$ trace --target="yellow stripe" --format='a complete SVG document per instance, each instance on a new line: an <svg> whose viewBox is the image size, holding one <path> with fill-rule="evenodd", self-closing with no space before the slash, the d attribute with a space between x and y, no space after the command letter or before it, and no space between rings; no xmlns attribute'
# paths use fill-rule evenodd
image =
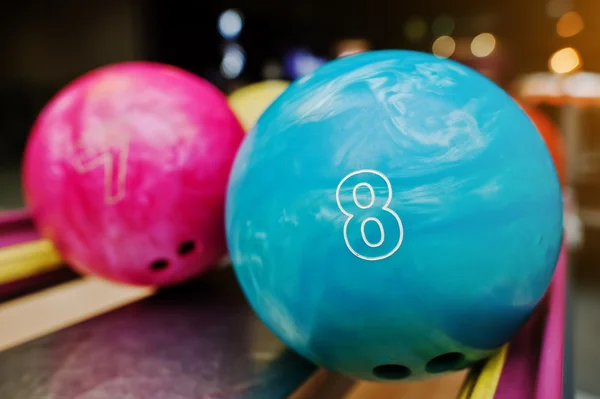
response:
<svg viewBox="0 0 600 399"><path fill-rule="evenodd" d="M470 370L465 380L460 392L458 399L470 399L473 388L481 372L481 368L477 367Z"/></svg>
<svg viewBox="0 0 600 399"><path fill-rule="evenodd" d="M495 395L505 362L508 350L509 344L506 344L488 360L474 385L469 399L492 399Z"/></svg>
<svg viewBox="0 0 600 399"><path fill-rule="evenodd" d="M0 284L4 284L55 269L61 266L62 262L60 255L49 240L37 240L20 244L10 246L0 249Z"/></svg>
<svg viewBox="0 0 600 399"><path fill-rule="evenodd" d="M1 304L0 309L0 351L78 323L119 307L142 299L152 294L153 290L149 288L128 286L114 283L93 277L84 278L67 283Z"/></svg>

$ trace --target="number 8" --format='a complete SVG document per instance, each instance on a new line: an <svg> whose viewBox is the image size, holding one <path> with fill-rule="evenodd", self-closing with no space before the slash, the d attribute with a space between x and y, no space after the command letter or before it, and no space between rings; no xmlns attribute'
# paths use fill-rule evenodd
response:
<svg viewBox="0 0 600 399"><path fill-rule="evenodd" d="M343 178L338 185L336 192L336 199L339 209L348 217L344 225L343 234L346 245L351 252L360 259L371 261L381 260L389 257L395 253L401 246L403 239L403 225L401 220L397 213L390 209L388 207L392 199L392 187L388 178L383 174L375 170L365 170L354 171ZM360 174L369 174L379 176L385 181L387 190L387 199L384 205L379 209L392 215L397 223L397 227L399 230L399 238L393 249L382 255L376 256L366 256L357 252L350 243L348 236L348 227L350 222L356 215L349 213L342 205L340 198L340 192L345 182L350 178ZM385 241L385 228L379 219L374 217L367 217L361 222L360 229L362 238L365 244L371 248L376 248L381 246ZM374 205L376 198L374 188L368 183L362 182L355 185L352 191L352 195L354 203L359 209L369 209ZM368 221L374 221L378 226L381 234L379 242L373 243L368 240L365 234L365 226ZM357 191L361 187L366 187L369 191L371 195L371 200L367 205L363 205L358 202Z"/></svg>

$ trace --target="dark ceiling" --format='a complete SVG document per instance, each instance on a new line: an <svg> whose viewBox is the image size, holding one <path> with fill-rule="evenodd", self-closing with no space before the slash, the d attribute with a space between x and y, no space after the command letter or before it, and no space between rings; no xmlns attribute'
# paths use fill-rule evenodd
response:
<svg viewBox="0 0 600 399"><path fill-rule="evenodd" d="M228 8L237 8L244 14L247 23L239 40L252 56L263 58L280 53L285 46L305 46L323 56L329 56L336 40L349 37L364 37L370 40L375 48L407 48L429 52L434 38L430 34L418 43L408 42L404 35L404 23L413 16L419 16L429 23L436 17L444 14L452 16L456 22L455 36L473 36L484 31L494 32L515 61L517 73L546 69L548 56L563 44L554 32L555 20L545 14L546 0L459 0L451 1L429 0L398 1L380 0L316 0L294 1L256 0L205 0L201 2L152 0L147 2L149 14L154 20L152 34L156 57L166 61L188 63L194 57L199 62L213 64L218 61L218 47L202 55L185 55L186 42L185 37L195 37L218 43L219 38L214 27L219 13Z"/></svg>
<svg viewBox="0 0 600 399"><path fill-rule="evenodd" d="M430 52L434 38L430 33L416 43L407 41L404 32L405 23L413 16L423 18L429 25L437 16L448 15L454 18L456 26L453 36L473 36L484 31L493 32L510 55L515 74L547 70L547 60L554 51L566 46L575 46L583 56L585 70L600 71L600 48L596 38L600 36L600 24L595 24L595 16L600 14L600 0L577 0L574 4L586 23L585 29L574 38L560 39L555 32L556 19L546 16L546 5L548 0L230 0L57 0L9 0L3 3L0 19L0 101L0 128L4 136L0 160L5 158L7 153L19 154L31 122L50 95L75 77L99 65L136 58L143 58L174 64L205 76L222 87L227 86L218 70L224 43L217 30L218 14L229 8L237 8L243 13L246 22L238 43L246 50L247 64L242 77L244 81L259 80L266 59L281 59L284 52L291 47L305 47L319 55L329 57L337 40L344 38L366 38L377 48L406 48ZM13 136L15 145L9 144Z"/></svg>

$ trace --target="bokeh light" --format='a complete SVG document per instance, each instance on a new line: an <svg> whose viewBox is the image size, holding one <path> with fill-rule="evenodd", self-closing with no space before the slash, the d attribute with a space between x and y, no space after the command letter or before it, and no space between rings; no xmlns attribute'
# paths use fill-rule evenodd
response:
<svg viewBox="0 0 600 399"><path fill-rule="evenodd" d="M239 45L235 44L229 44L225 49L223 58L221 62L220 69L223 76L229 79L233 79L238 77L241 73L245 65L246 59L244 51Z"/></svg>
<svg viewBox="0 0 600 399"><path fill-rule="evenodd" d="M572 6L572 2L569 0L548 0L546 4L546 12L548 16L554 18L558 18L562 15L568 12Z"/></svg>
<svg viewBox="0 0 600 399"><path fill-rule="evenodd" d="M370 49L370 43L365 39L344 39L337 43L335 50L336 56L338 58L355 54L367 51Z"/></svg>
<svg viewBox="0 0 600 399"><path fill-rule="evenodd" d="M288 51L284 57L284 69L285 75L291 79L296 79L312 72L326 62L326 60L313 54L311 51L304 49L294 49L289 51Z"/></svg>
<svg viewBox="0 0 600 399"><path fill-rule="evenodd" d="M224 38L231 39L236 37L240 34L243 25L243 21L241 13L235 10L227 10L220 15L218 23L218 28L220 33Z"/></svg>
<svg viewBox="0 0 600 399"><path fill-rule="evenodd" d="M435 56L442 58L449 58L454 52L456 48L456 44L454 39L449 36L441 36L435 40L432 46L432 51Z"/></svg>
<svg viewBox="0 0 600 399"><path fill-rule="evenodd" d="M575 11L571 11L563 15L558 21L556 26L557 34L560 36L565 38L574 36L581 32L584 28L584 23L582 18L580 14Z"/></svg>
<svg viewBox="0 0 600 399"><path fill-rule="evenodd" d="M263 78L268 80L281 78L283 74L283 69L279 62L275 60L268 60L264 65L262 71Z"/></svg>
<svg viewBox="0 0 600 399"><path fill-rule="evenodd" d="M471 40L470 48L473 55L480 58L486 57L491 54L494 50L496 46L496 39L494 35L490 33L482 33L474 37L472 41Z"/></svg>
<svg viewBox="0 0 600 399"><path fill-rule="evenodd" d="M420 17L413 16L405 23L404 28L404 32L405 36L409 41L414 42L418 42L423 39L427 31L427 25L424 19Z"/></svg>
<svg viewBox="0 0 600 399"><path fill-rule="evenodd" d="M564 74L572 72L579 68L581 65L581 59L578 52L572 47L568 47L559 50L553 54L550 58L549 63L549 67L552 72L560 74Z"/></svg>

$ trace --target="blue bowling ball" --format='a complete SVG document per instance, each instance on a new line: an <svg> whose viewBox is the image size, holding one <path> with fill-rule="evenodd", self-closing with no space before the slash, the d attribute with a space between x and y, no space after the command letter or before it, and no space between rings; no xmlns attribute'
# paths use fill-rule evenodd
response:
<svg viewBox="0 0 600 399"><path fill-rule="evenodd" d="M293 83L264 113L240 149L230 179L226 209L227 238L234 269L248 300L263 321L290 347L322 367L359 379L383 381L418 378L464 368L487 357L512 338L531 315L550 284L562 241L562 202L559 181L549 151L529 118L507 93L479 73L452 61L412 51L374 51L332 61Z"/></svg>

